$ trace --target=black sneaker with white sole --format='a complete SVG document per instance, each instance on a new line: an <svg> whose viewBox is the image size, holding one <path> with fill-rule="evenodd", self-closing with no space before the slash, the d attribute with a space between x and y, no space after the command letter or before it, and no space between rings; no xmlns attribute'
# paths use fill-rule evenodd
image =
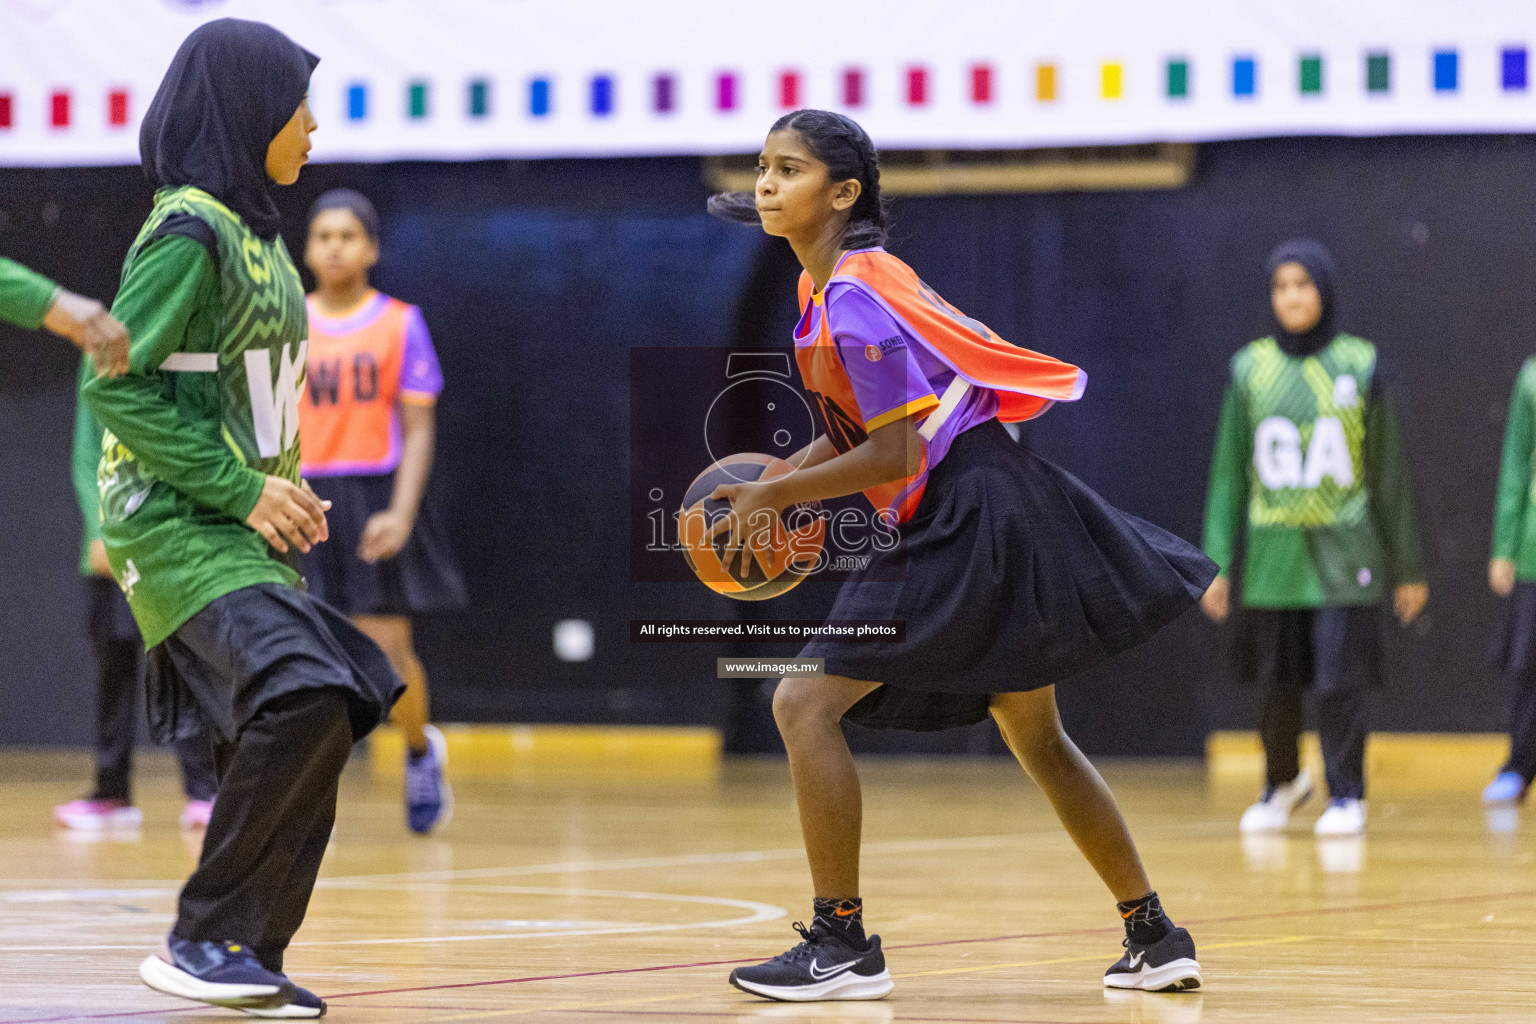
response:
<svg viewBox="0 0 1536 1024"><path fill-rule="evenodd" d="M197 942L172 936L167 939L165 953L145 958L139 969L141 979L151 988L170 995L236 1010L258 1017L295 1019L316 1018L324 1015L327 1005L316 995L294 984L283 974L264 967L247 945L233 941Z"/></svg>
<svg viewBox="0 0 1536 1024"><path fill-rule="evenodd" d="M1104 985L1111 988L1153 991L1191 991L1201 987L1202 978L1193 941L1186 928L1174 928L1160 940L1148 945L1140 945L1127 938L1124 942L1126 952L1118 962L1108 969L1104 977Z"/></svg>
<svg viewBox="0 0 1536 1024"><path fill-rule="evenodd" d="M809 929L797 921L794 927L804 940L788 951L762 964L733 970L729 979L732 985L747 993L782 1001L871 1000L883 998L893 989L893 983L885 964L878 936L870 936L867 948L860 950L816 921Z"/></svg>
<svg viewBox="0 0 1536 1024"><path fill-rule="evenodd" d="M243 1012L259 1018L295 1019L308 1019L317 1018L325 1015L327 1007L325 1002L315 994L295 984L284 976L287 986L286 991L269 1003L258 1006L240 1007Z"/></svg>
<svg viewBox="0 0 1536 1024"><path fill-rule="evenodd" d="M196 942L172 936L167 941L164 954L147 957L139 967L140 978L150 987L166 994L218 1006L237 1009L268 1004L284 996L291 986L282 975L264 968L249 947L237 942Z"/></svg>

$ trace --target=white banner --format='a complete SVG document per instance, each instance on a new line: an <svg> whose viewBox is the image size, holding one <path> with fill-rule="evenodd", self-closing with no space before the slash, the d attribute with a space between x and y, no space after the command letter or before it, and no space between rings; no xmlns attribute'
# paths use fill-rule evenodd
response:
<svg viewBox="0 0 1536 1024"><path fill-rule="evenodd" d="M775 5L730 0L13 0L0 0L0 166L137 163L137 124L180 40L201 21L228 15L269 21L323 58L312 82L311 104L320 122L313 155L320 160L466 159L752 152L778 114L800 105L841 108L859 119L885 148L999 148L1201 140L1286 134L1368 134L1533 131L1536 113L1528 50L1536 46L1536 2L1525 0L1111 0L863 0Z"/></svg>

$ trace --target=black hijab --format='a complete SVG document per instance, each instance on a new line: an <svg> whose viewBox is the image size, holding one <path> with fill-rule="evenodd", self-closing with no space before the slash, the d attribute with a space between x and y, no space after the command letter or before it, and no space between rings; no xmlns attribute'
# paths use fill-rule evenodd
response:
<svg viewBox="0 0 1536 1024"><path fill-rule="evenodd" d="M262 23L228 18L208 22L192 32L180 46L144 118L139 138L144 172L154 188L191 184L204 190L237 213L258 236L269 241L277 235L280 215L272 198L265 163L269 144L289 121L308 92L310 74L320 60L275 29Z"/></svg>
<svg viewBox="0 0 1536 1024"><path fill-rule="evenodd" d="M1296 262L1305 269L1320 293L1322 309L1318 323L1306 333L1294 334L1285 329L1274 314L1272 300L1267 303L1276 341L1287 354L1299 357L1313 354L1325 347L1337 335L1336 316L1335 266L1331 254L1321 243L1308 239L1294 239L1278 245L1269 256L1266 266L1266 295L1272 292L1275 273L1283 264Z"/></svg>

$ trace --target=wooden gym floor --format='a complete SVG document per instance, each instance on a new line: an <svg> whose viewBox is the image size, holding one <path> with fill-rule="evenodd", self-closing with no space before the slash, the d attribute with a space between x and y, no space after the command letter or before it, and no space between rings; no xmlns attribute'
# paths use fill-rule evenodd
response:
<svg viewBox="0 0 1536 1024"><path fill-rule="evenodd" d="M1199 994L1106 993L1099 977L1120 952L1120 927L1109 899L1060 830L1040 795L1007 762L866 761L865 886L870 926L883 935L896 990L885 1002L788 1005L757 1001L727 986L729 968L784 951L810 899L785 765L781 761L726 762L718 773L673 780L624 773L459 780L457 816L439 836L421 839L405 832L396 783L354 765L345 781L339 826L311 912L288 961L291 975L330 999L332 1020L400 1024L460 1021L610 1022L901 1021L968 1024L1464 1021L1485 1024L1536 1019L1536 828L1512 814L1487 816L1476 800L1490 764L1374 781L1371 828L1364 841L1314 841L1309 806L1288 836L1241 842L1234 825L1256 782L1241 771L1209 774L1199 765L1111 762L1105 765L1168 909L1198 941L1207 984ZM0 1022L208 1022L242 1017L160 996L140 986L134 969L167 929L178 886L196 850L176 829L176 781L164 756L141 761L142 833L90 840L52 828L49 807L79 794L88 771L84 754L0 754Z"/></svg>

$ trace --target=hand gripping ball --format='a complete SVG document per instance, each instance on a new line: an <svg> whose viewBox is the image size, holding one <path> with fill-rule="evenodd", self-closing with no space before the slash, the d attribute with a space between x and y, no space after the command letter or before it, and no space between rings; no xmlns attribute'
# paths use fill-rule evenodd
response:
<svg viewBox="0 0 1536 1024"><path fill-rule="evenodd" d="M708 532L720 518L731 513L728 500L708 498L718 485L771 479L793 472L796 467L784 460L759 453L744 453L721 459L700 473L688 487L679 514L679 535L689 567L713 591L738 600L764 600L789 591L815 569L820 559L825 535L825 522L818 503L788 507L770 530L765 527L752 529L748 536L749 558L745 570L738 551L726 565L726 534L722 534L710 542Z"/></svg>

